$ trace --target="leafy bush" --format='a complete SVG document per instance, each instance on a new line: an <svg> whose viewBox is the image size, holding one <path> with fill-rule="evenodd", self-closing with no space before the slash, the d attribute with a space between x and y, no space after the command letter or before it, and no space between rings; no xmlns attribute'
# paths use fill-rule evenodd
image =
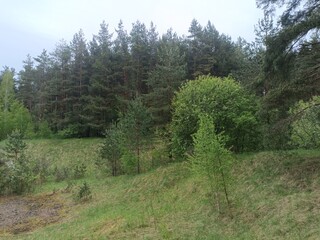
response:
<svg viewBox="0 0 320 240"><path fill-rule="evenodd" d="M51 130L47 121L43 121L38 124L38 128L36 132L36 137L43 138L48 138L52 137L52 133L53 134Z"/></svg>
<svg viewBox="0 0 320 240"><path fill-rule="evenodd" d="M30 114L28 110L24 107L22 103L15 98L13 73L7 70L3 73L3 78L0 84L0 140L5 139L7 136L9 134L16 129L19 129L20 132L25 133L28 128L28 126L32 125L32 119Z"/></svg>
<svg viewBox="0 0 320 240"><path fill-rule="evenodd" d="M197 131L198 127L199 113L205 113L212 117L215 127L216 133L224 133L227 139L226 146L236 151L243 151L255 149L258 145L258 123L255 114L257 110L257 105L255 99L250 95L236 82L230 78L221 78L206 76L202 76L196 80L187 82L176 95L173 104L173 118L171 127L173 150L176 155L180 156L192 146L192 135Z"/></svg>
<svg viewBox="0 0 320 240"><path fill-rule="evenodd" d="M156 144L154 149L151 152L151 167L154 168L161 166L167 165L171 160L170 157L170 151L168 147L168 146L164 145L166 144L161 142L157 144Z"/></svg>
<svg viewBox="0 0 320 240"><path fill-rule="evenodd" d="M291 143L294 147L309 148L307 149L316 148L320 148L320 96L315 96L309 102L300 101L290 110L291 116L294 120L291 125L292 129L291 139Z"/></svg>
<svg viewBox="0 0 320 240"><path fill-rule="evenodd" d="M69 125L69 126L59 131L58 131L57 136L58 138L67 139L65 138L70 138L79 137L79 127L76 125Z"/></svg>

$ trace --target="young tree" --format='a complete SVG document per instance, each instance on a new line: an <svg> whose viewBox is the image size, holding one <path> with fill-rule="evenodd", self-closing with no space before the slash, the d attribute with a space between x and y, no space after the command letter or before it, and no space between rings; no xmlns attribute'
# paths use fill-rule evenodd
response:
<svg viewBox="0 0 320 240"><path fill-rule="evenodd" d="M13 73L8 70L4 73L2 81L0 85L0 139L3 139L7 137L7 134L11 133L14 129L18 129L23 132L25 132L29 125L33 124L32 123L31 117L27 109L16 99L14 90L14 86Z"/></svg>
<svg viewBox="0 0 320 240"><path fill-rule="evenodd" d="M207 114L203 114L199 113L199 127L197 131L193 136L194 148L193 154L189 156L189 160L191 165L192 170L197 174L204 178L209 187L211 194L216 196L216 200L219 213L220 211L220 193L223 192L227 203L230 209L230 202L227 187L231 178L231 169L232 157L230 151L225 148L225 140L222 134L216 134L215 128L213 122L213 118Z"/></svg>
<svg viewBox="0 0 320 240"><path fill-rule="evenodd" d="M114 123L106 130L105 135L105 139L103 144L100 150L100 159L96 163L99 168L100 169L105 167L103 166L107 166L108 170L111 169L112 176L116 176L122 173L123 172L120 159L121 159L122 153L122 131L120 127L115 123Z"/></svg>
<svg viewBox="0 0 320 240"><path fill-rule="evenodd" d="M21 194L30 191L32 188L35 177L34 176L31 169L30 162L25 154L26 144L23 140L23 135L20 131L16 130L9 135L7 141L6 145L4 149L4 154L5 164L2 170L5 170L3 175L1 175L0 184L0 194Z"/></svg>
<svg viewBox="0 0 320 240"><path fill-rule="evenodd" d="M121 116L120 117L119 123L123 133L124 148L129 151L127 157L130 158L125 160L133 161L136 167L136 171L139 175L141 172L141 162L140 164L141 156L141 152L144 146L151 142L149 137L151 133L151 117L146 107L144 106L140 97L137 97L129 103L126 113ZM131 158L134 157L135 159Z"/></svg>

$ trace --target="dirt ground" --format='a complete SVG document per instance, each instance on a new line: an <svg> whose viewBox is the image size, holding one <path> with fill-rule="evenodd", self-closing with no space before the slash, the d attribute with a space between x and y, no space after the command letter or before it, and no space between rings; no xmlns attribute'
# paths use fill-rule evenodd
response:
<svg viewBox="0 0 320 240"><path fill-rule="evenodd" d="M0 236L3 234L17 234L23 232L30 231L37 228L56 222L62 219L67 211L64 202L61 197L57 194L50 195L46 195L27 197L29 196L4 197L0 198Z"/></svg>

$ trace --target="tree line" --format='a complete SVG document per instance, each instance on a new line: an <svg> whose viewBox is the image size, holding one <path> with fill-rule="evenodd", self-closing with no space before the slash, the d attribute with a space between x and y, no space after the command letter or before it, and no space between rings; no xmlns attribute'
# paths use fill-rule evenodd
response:
<svg viewBox="0 0 320 240"><path fill-rule="evenodd" d="M77 137L100 136L126 111L134 99L139 98L151 114L153 127L163 128L171 122L174 110L172 104L175 94L187 80L194 80L204 75L209 75L220 78L231 77L249 93L255 96L255 125L259 126L255 137L241 141L266 149L285 148L290 145L292 131L301 132L295 126L302 126L293 122L306 116L307 110L303 110L301 106L310 106L312 111L319 105L313 101L319 93L319 47L319 4L315 1L292 1L256 0L258 7L264 10L265 16L256 24L256 41L249 43L240 37L236 42L225 34L219 32L210 21L203 27L195 19L191 22L187 36L179 36L171 29L161 36L152 22L149 27L139 21L132 24L132 30L128 32L120 21L114 32L110 31L106 22L101 23L99 32L88 42L82 30L75 34L71 42L60 41L52 52L43 51L38 57L27 56L23 68L14 80L11 68L5 68L0 77L1 129L15 128L24 123L23 129L45 136L51 132L66 137ZM274 13L278 6L282 6L284 10L276 20ZM235 139L240 139L239 135L231 137ZM306 136L312 133L306 133L299 136ZM6 134L1 134L1 138L5 138ZM32 126L25 125L32 121ZM12 123L7 119L15 119ZM193 138L187 136L188 141Z"/></svg>
<svg viewBox="0 0 320 240"><path fill-rule="evenodd" d="M251 45L242 40L234 43L230 37L224 34L220 34L210 22L205 26L201 26L197 20L192 20L188 36L179 36L171 29L161 36L157 32L156 27L152 22L148 28L145 24L138 21L132 24L132 29L129 33L125 30L121 21L114 33L110 32L107 22L101 23L99 33L93 36L92 41L87 41L82 30L75 34L71 42L60 41L52 52L44 50L39 56L35 57L28 55L16 80L15 91L16 98L29 110L34 124L33 128L36 132L45 125L54 133L61 133L69 137L77 137L100 136L108 126L118 118L120 112L126 110L128 103L136 97L140 96L152 115L153 121L156 126L163 126L171 121L171 102L175 92L186 79L193 79L201 75L227 76L231 74L240 80L244 78L242 71L244 64L251 60L245 48Z"/></svg>

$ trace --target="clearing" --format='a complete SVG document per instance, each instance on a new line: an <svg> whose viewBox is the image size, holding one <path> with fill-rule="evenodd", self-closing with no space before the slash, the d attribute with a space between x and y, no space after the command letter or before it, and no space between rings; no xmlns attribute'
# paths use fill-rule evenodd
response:
<svg viewBox="0 0 320 240"><path fill-rule="evenodd" d="M48 195L30 196L26 196L4 197L0 198L0 234L6 235L7 234L16 234L28 231L31 231L37 228L43 227L51 223L57 222L63 218L66 214L68 208L62 198L55 194Z"/></svg>

